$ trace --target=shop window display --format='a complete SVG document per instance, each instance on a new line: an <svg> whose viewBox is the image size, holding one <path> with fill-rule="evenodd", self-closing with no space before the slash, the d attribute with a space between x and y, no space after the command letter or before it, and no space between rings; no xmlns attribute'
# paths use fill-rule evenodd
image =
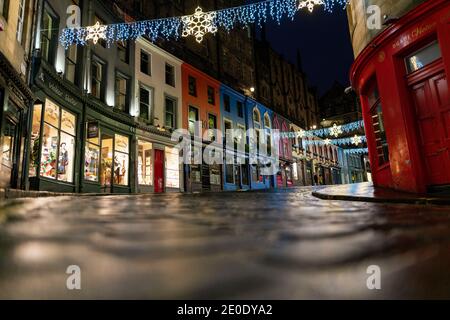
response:
<svg viewBox="0 0 450 320"><path fill-rule="evenodd" d="M149 186L153 185L153 174L152 147L151 143L139 140L138 145L138 172L139 184Z"/></svg>
<svg viewBox="0 0 450 320"><path fill-rule="evenodd" d="M47 99L44 111L44 120L42 136L40 166L40 175L43 177L57 180L65 182L73 183L74 169L75 137L76 116L65 110L64 110L52 102ZM33 142L33 153L35 152L34 147L36 140Z"/></svg>
<svg viewBox="0 0 450 320"><path fill-rule="evenodd" d="M176 189L180 187L180 175L179 158L179 154L178 149L166 147L165 150L166 162L165 166L166 170L166 188L172 188Z"/></svg>
<svg viewBox="0 0 450 320"><path fill-rule="evenodd" d="M126 186L130 183L128 183L129 153L129 141L128 137L116 134L115 136L114 169L114 184L119 185Z"/></svg>
<svg viewBox="0 0 450 320"><path fill-rule="evenodd" d="M42 104L36 104L33 108L33 117L31 133L30 150L30 158L29 173L29 177L37 177L37 169L39 166L39 154L40 136L40 132L42 112Z"/></svg>

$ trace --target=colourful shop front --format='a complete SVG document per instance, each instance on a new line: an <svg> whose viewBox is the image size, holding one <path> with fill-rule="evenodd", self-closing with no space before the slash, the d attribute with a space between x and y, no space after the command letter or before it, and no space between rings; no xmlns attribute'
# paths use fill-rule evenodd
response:
<svg viewBox="0 0 450 320"><path fill-rule="evenodd" d="M184 191L189 192L214 191L221 191L223 186L222 165L222 160L218 161L205 161L205 156L212 159L216 157L223 158L223 147L219 140L223 137L216 135L221 129L220 100L220 83L216 80L195 68L187 63L183 63L181 68L182 70L182 127L188 131L192 138L192 148L190 152L192 156L190 163L184 165ZM201 161L194 161L200 157L194 154L201 152Z"/></svg>
<svg viewBox="0 0 450 320"><path fill-rule="evenodd" d="M250 185L251 189L256 190L269 189L275 187L276 177L275 168L272 167L277 162L274 158L275 154L274 149L276 145L273 133L273 127L272 123L273 111L252 99L248 98L246 102L246 112L247 128L249 133L247 136L247 142L249 153L249 174Z"/></svg>
<svg viewBox="0 0 450 320"><path fill-rule="evenodd" d="M237 92L228 86L221 85L221 110L222 126L224 138L223 145L224 146L223 185L224 190L234 191L239 190L246 190L250 189L249 161L248 150L245 143L247 131L246 120L246 105L247 97Z"/></svg>
<svg viewBox="0 0 450 320"><path fill-rule="evenodd" d="M125 114L115 112L110 108L81 93L73 84L59 77L51 67L44 61L37 60L33 90L37 98L29 118L30 123L27 170L30 189L60 192L105 193L126 193L135 192L132 182L134 175L134 168L131 163L135 129L133 125L133 118Z"/></svg>
<svg viewBox="0 0 450 320"><path fill-rule="evenodd" d="M375 185L416 193L423 193L441 189L450 184L450 92L448 78L450 74L450 2L446 0L435 0L424 2L393 23L375 38L358 57L351 70L351 80L361 99L373 179Z"/></svg>
<svg viewBox="0 0 450 320"><path fill-rule="evenodd" d="M171 140L171 132L159 129L155 127L143 126L138 126L136 134L137 136L135 165L137 176L135 180L137 191L139 193L153 193L178 192L183 190L183 168L179 161L180 157L180 151L176 145L177 142Z"/></svg>
<svg viewBox="0 0 450 320"><path fill-rule="evenodd" d="M293 166L292 147L295 142L292 141L296 139L290 138L291 130L291 123L286 119L278 114L274 113L273 118L273 129L280 131L279 142L279 153L280 167L276 177L277 184L275 185L279 188L293 187Z"/></svg>

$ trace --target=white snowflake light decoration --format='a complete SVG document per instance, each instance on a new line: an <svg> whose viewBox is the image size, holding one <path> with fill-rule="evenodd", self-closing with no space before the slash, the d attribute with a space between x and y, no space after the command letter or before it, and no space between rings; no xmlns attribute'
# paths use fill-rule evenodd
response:
<svg viewBox="0 0 450 320"><path fill-rule="evenodd" d="M304 138L305 136L305 131L302 129L301 129L296 133L298 139L299 138Z"/></svg>
<svg viewBox="0 0 450 320"><path fill-rule="evenodd" d="M332 128L330 130L330 135L335 136L333 137L338 137L343 133L342 128L341 126L337 126L335 123Z"/></svg>
<svg viewBox="0 0 450 320"><path fill-rule="evenodd" d="M351 139L351 140L354 145L358 145L362 143L362 138L360 136L356 135Z"/></svg>
<svg viewBox="0 0 450 320"><path fill-rule="evenodd" d="M94 44L98 44L96 43L101 39L106 39L106 34L107 26L102 25L97 21L95 25L86 28L87 31L87 35L85 39L87 41L92 39Z"/></svg>
<svg viewBox="0 0 450 320"><path fill-rule="evenodd" d="M324 4L323 0L301 0L298 7L299 10L306 8L312 13L316 5L324 5Z"/></svg>
<svg viewBox="0 0 450 320"><path fill-rule="evenodd" d="M197 42L200 43L203 41L205 34L210 33L215 34L218 30L217 26L213 23L216 17L216 12L208 12L204 13L201 7L198 7L193 15L187 16L182 17L182 21L184 25L183 30L182 36L185 37L191 36L195 36Z"/></svg>
<svg viewBox="0 0 450 320"><path fill-rule="evenodd" d="M329 144L330 146L332 141L331 140L327 138L327 139L324 140L324 144L328 146Z"/></svg>

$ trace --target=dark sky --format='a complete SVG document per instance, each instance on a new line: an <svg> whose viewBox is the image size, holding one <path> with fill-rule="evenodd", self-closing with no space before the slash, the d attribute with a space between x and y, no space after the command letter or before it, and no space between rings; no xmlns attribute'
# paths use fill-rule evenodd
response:
<svg viewBox="0 0 450 320"><path fill-rule="evenodd" d="M279 26L275 23L268 23L266 28L268 40L270 41L275 49L291 62L296 62L296 57L297 47L301 51L303 63L303 68L307 75L310 84L319 88L320 95L325 92L333 83L336 79L344 85L349 85L349 70L353 61L353 56L348 27L346 12L340 7L336 7L333 13L324 12L322 8L318 8L311 14L307 11L301 11L297 13L294 22L288 19L283 20L282 24Z"/></svg>

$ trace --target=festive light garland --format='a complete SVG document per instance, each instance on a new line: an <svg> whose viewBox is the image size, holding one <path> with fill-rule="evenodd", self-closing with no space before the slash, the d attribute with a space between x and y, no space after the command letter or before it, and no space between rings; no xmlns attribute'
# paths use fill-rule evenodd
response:
<svg viewBox="0 0 450 320"><path fill-rule="evenodd" d="M101 25L98 21L92 26L76 28L64 28L61 34L60 42L66 49L72 45L87 45L90 39L95 44L101 39L105 40L108 46L115 42L130 40L135 40L140 37L147 36L152 42L160 38L167 40L172 38L177 39L181 37L195 36L197 42L201 42L206 34L215 34L220 27L228 31L238 26L245 26L251 24L261 25L271 19L280 25L282 19L287 17L293 20L297 12L305 8L312 12L315 6L323 6L325 10L331 12L335 6L346 6L349 0L267 0L241 6L214 11L204 12L200 7L191 15L134 22L105 25Z"/></svg>
<svg viewBox="0 0 450 320"><path fill-rule="evenodd" d="M368 148L358 148L356 149L344 149L344 153L347 154L356 154L360 155L364 154L368 154Z"/></svg>
<svg viewBox="0 0 450 320"><path fill-rule="evenodd" d="M328 138L324 140L318 140L320 139L312 140L305 140L304 139L303 144L305 147L311 145L321 146L326 145L346 146L353 145L358 145L367 142L367 138L364 136L357 136L350 138L334 139L330 139Z"/></svg>
<svg viewBox="0 0 450 320"><path fill-rule="evenodd" d="M351 123L339 126L335 124L333 127L329 128L325 128L307 131L305 132L304 136L311 137L323 137L334 136L336 137L345 133L350 133L364 128L364 123L363 120Z"/></svg>

